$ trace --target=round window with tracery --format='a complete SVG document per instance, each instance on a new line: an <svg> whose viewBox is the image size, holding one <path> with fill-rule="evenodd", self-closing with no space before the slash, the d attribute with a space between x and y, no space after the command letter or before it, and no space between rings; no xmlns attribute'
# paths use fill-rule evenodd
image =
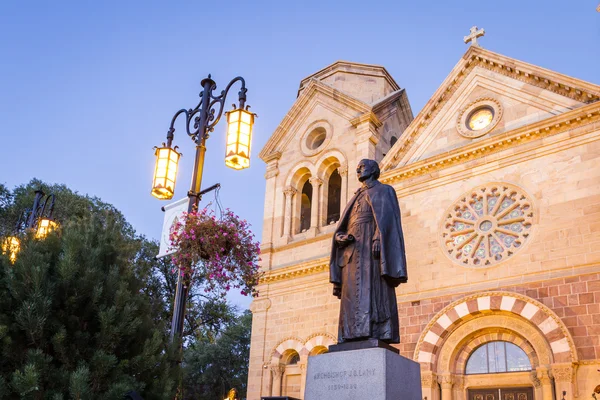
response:
<svg viewBox="0 0 600 400"><path fill-rule="evenodd" d="M484 267L496 264L509 258L523 246L530 236L533 219L533 210L529 199L522 189L508 184L493 184L476 188L459 199L448 211L442 226L442 243L448 256L455 262L465 266Z"/></svg>

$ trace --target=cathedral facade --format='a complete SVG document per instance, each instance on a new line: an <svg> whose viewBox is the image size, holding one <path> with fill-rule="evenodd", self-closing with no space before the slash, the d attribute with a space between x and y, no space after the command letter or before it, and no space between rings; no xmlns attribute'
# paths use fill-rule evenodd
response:
<svg viewBox="0 0 600 400"><path fill-rule="evenodd" d="M257 400L264 396L303 398L308 357L316 357L336 342L339 302L332 294L328 268L333 230L346 203L360 185L353 170L363 157L378 160L382 172L379 180L394 187L399 200L407 254L408 282L396 288L400 325L400 354L420 363L423 398L430 400L572 400L590 397L600 378L600 86L482 49L475 42L464 55L418 115L414 116L406 93L383 67L339 61L301 81L296 101L259 155L267 164L262 247L263 276L259 288L260 295L251 305L253 316L248 387L248 400Z"/></svg>

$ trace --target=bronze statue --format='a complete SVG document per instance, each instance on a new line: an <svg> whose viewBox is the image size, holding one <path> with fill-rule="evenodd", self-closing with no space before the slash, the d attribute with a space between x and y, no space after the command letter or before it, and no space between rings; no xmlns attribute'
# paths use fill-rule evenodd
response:
<svg viewBox="0 0 600 400"><path fill-rule="evenodd" d="M378 182L380 171L376 161L365 159L358 164L356 172L359 180L363 185L349 201L344 211L334 234L330 262L330 282L334 285L333 294L341 300L338 336L338 343L368 339L378 339L387 343L399 343L399 322L395 289L399 284L407 282L407 273L404 240L402 232L399 206L395 191L391 186Z"/></svg>

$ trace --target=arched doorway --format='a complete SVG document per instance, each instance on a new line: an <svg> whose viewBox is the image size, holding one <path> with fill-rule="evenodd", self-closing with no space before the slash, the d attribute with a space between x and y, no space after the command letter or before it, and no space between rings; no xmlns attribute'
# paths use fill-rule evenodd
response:
<svg viewBox="0 0 600 400"><path fill-rule="evenodd" d="M430 322L422 333L413 358L421 363L423 396L433 400L544 400L561 399L563 390L567 391L566 400L574 400L573 380L552 379L555 370L572 369L577 360L577 354L570 334L560 319L544 305L526 296L508 292L488 292L468 296L451 304L438 313ZM516 347L509 347L522 358L526 357L528 364L524 363L519 367L496 367L506 355L493 356L494 367L489 371L489 358L486 371L467 371L468 361L481 356L485 348L486 356L490 357L489 346L505 350L507 345L490 343L506 342Z"/></svg>

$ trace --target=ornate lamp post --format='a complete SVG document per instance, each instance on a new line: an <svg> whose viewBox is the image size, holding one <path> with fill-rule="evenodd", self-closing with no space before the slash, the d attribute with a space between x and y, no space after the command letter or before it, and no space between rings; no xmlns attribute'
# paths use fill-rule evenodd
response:
<svg viewBox="0 0 600 400"><path fill-rule="evenodd" d="M223 114L226 97L233 84L241 81L241 88L238 94L239 106L233 105L234 110L226 112L228 123L225 161L227 166L236 169L249 168L250 145L252 130L255 114L248 111L250 107L245 105L247 91L243 77L235 77L218 96L212 95L217 86L210 75L201 81L203 90L200 94L201 101L194 109L182 109L176 112L172 119L167 135L167 142L157 148L155 153L157 157L152 190L152 195L162 200L167 200L173 198L179 159L181 155L177 150L177 146L172 147L175 129L174 124L178 117L185 115L186 134L196 143L196 151L191 188L188 192L188 212L192 211L198 205L201 195L201 186L206 148L206 141ZM175 340L182 336L186 302L189 290L190 276L179 274L177 284L171 331L171 339ZM218 114L213 108L218 105Z"/></svg>
<svg viewBox="0 0 600 400"><path fill-rule="evenodd" d="M41 189L35 191L33 207L24 211L21 215L17 223L14 236L7 237L2 245L2 252L9 254L10 259L13 264L20 249L20 241L17 235L21 232L27 230L35 230L34 237L37 239L43 239L53 230L57 228L58 224L52 217L55 201L55 194L46 195Z"/></svg>

